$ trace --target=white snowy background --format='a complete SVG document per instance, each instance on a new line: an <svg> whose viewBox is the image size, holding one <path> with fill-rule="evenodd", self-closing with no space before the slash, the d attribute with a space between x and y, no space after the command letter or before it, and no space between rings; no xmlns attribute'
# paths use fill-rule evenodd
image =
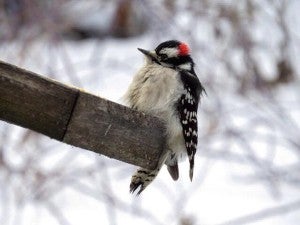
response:
<svg viewBox="0 0 300 225"><path fill-rule="evenodd" d="M3 0L0 5L0 60L14 64L119 103L136 70L143 64L143 58L137 48L152 49L162 41L176 39L189 43L196 66L196 71L207 92L207 96L203 97L198 116L200 135L193 183L188 179L188 161L180 163L180 179L174 183L164 167L154 182L138 197L129 194L130 178L136 167L87 151L66 145L31 131L0 121L0 225L62 225L131 224L226 225L283 225L298 224L300 220L300 39L300 0L227 0L175 1L169 0L149 1L145 0L83 1L57 0L45 1Z"/></svg>

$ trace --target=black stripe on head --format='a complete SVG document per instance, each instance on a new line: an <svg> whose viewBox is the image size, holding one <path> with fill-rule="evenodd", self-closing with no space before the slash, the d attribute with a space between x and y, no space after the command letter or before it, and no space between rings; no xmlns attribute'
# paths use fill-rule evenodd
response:
<svg viewBox="0 0 300 225"><path fill-rule="evenodd" d="M156 47L155 51L157 54L164 48L174 48L179 46L180 44L180 42L176 40L171 40L164 42L160 44Z"/></svg>
<svg viewBox="0 0 300 225"><path fill-rule="evenodd" d="M179 47L182 43L179 41L175 40L171 40L162 43L157 46L155 50L157 57L158 64L160 64L163 66L172 68L177 69L185 70L195 75L194 66L195 66L194 62L189 54L184 55L180 54L179 53L180 49ZM187 66L186 68L180 68L180 66L185 64L189 64L190 66L191 67ZM166 49L166 51L163 50Z"/></svg>
<svg viewBox="0 0 300 225"><path fill-rule="evenodd" d="M194 67L194 63L192 59L189 55L185 55L187 56L174 57L165 59L166 60L160 60L163 62L167 64L169 64L175 66L175 67L186 63L191 61L192 67Z"/></svg>

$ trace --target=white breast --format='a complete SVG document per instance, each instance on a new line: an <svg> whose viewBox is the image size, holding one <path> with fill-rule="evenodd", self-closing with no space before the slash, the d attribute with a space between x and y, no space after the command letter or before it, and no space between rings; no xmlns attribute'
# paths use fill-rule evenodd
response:
<svg viewBox="0 0 300 225"><path fill-rule="evenodd" d="M161 66L157 64L147 64L143 67L142 67L134 77L132 82L125 96L125 99L128 105L136 109L158 117L166 122L168 142L168 146L172 152L179 153L177 152L185 151L185 147L182 132L182 128L176 108L176 104L181 96L185 92L178 72L172 69Z"/></svg>

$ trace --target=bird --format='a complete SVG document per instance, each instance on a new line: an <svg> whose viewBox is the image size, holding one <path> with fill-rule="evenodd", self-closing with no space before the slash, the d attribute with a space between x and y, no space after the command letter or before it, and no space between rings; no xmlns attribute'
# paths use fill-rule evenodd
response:
<svg viewBox="0 0 300 225"><path fill-rule="evenodd" d="M163 165L167 164L167 169L174 181L178 180L179 176L178 161L186 155L189 161L189 177L192 182L194 167L194 161L198 140L198 130L197 115L198 105L205 90L195 72L195 64L190 54L190 47L184 42L176 40L169 40L159 44L154 50L147 50L140 48L137 49L145 56L145 63L134 76L124 96L125 103L133 109L160 118L165 124L165 131L166 141L165 148L156 168L152 170L142 168L138 168L131 178L130 188L130 193L137 191L137 195L141 194L145 189L156 177Z"/></svg>

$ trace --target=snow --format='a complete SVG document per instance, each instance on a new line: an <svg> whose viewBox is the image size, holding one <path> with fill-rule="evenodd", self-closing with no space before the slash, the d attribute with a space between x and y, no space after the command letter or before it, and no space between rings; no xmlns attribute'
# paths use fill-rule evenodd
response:
<svg viewBox="0 0 300 225"><path fill-rule="evenodd" d="M251 215L273 207L279 207L299 200L299 147L295 146L299 141L300 112L299 81L281 85L272 92L272 97L254 91L244 95L238 95L235 81L225 65L217 59L230 55L234 69L240 76L244 71L244 62L240 51L225 54L230 40L224 40L214 46L213 30L208 21L198 22L195 35L199 44L198 49L192 50L197 66L197 72L202 82L207 88L208 96L204 96L199 111L201 137L196 159L196 169L193 182L189 181L187 159L180 164L180 179L174 183L164 167L156 179L139 198L129 194L130 177L135 167L40 136L26 138L24 129L0 122L1 144L6 162L12 170L0 169L0 223L4 225L67 224L77 225L86 224L178 224L179 218L190 218L198 225L245 224L230 222L236 218ZM140 37L127 39L113 39L77 41L65 40L54 42L45 36L25 47L20 40L0 46L1 60L15 64L65 83L74 85L92 93L116 102L122 103L121 98L131 81L133 75L143 62L143 57L136 49L140 47L147 49L154 48L164 37L150 32ZM279 38L276 29L268 20L260 20L257 29L253 29L253 37L256 42L265 38L271 26L274 33L265 51L258 50L253 52L266 79L272 80L275 74L274 63L278 53L274 49ZM299 205L293 211L268 217L256 220L255 215L249 224L261 225L294 224L300 220ZM294 19L299 6L299 1L293 1L288 19L299 36L299 20ZM193 16L184 11L176 19L173 25L184 28L193 20ZM231 33L230 28L223 22L224 31ZM189 35L181 34L186 40L190 40ZM174 36L174 32L170 32L169 36ZM25 171L25 178L21 175Z"/></svg>

